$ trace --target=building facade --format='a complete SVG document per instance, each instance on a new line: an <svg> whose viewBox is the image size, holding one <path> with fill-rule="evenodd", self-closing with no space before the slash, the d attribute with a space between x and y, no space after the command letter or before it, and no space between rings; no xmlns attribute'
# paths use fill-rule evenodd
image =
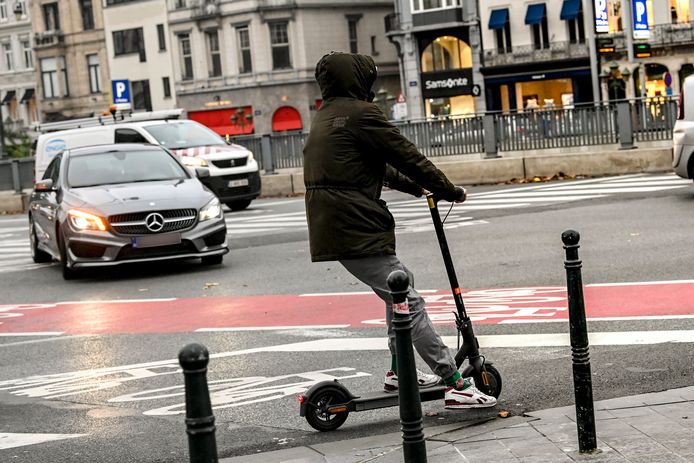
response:
<svg viewBox="0 0 694 463"><path fill-rule="evenodd" d="M402 93L407 112L403 111L407 118L414 119L466 114L484 111L486 107L482 92L480 66L481 44L479 38L479 23L477 19L477 2L473 0L396 0L394 13L386 19L386 35L396 48L401 68Z"/></svg>
<svg viewBox="0 0 694 463"><path fill-rule="evenodd" d="M171 37L168 24L166 0L106 0L103 11L107 58L110 80L127 81L129 85L130 104L133 111L173 109L177 106L174 88L174 80Z"/></svg>
<svg viewBox="0 0 694 463"><path fill-rule="evenodd" d="M313 115L321 103L321 94L314 75L316 63L323 55L332 51L358 52L371 55L378 65L379 77L375 86L384 109L389 110L400 89L397 55L385 37L383 18L393 11L392 1L360 0L341 2L322 0L169 0L167 4L174 65L174 79L178 105L187 109L189 117L203 123L222 135L263 134L308 129Z"/></svg>
<svg viewBox="0 0 694 463"><path fill-rule="evenodd" d="M32 46L31 13L28 9L27 0L10 1L6 0L0 0L0 114L5 125L4 130L9 131L20 130L38 121L39 116L37 107L35 68L35 61Z"/></svg>
<svg viewBox="0 0 694 463"><path fill-rule="evenodd" d="M101 0L91 0L61 1L55 0L33 0L31 4L32 24L34 39L35 66L40 102L41 121L46 122L100 114L108 110L110 102L108 83L108 70Z"/></svg>
<svg viewBox="0 0 694 463"><path fill-rule="evenodd" d="M694 73L694 30L693 26L694 0L642 0L645 10L635 26L633 20L632 2L616 0L607 0L603 13L604 23L596 39L607 44L607 52L600 54L600 75L602 99L613 98L636 98L640 97L653 98L679 94L684 79ZM637 30L630 38L626 32L630 27ZM641 30L644 23L648 25L646 30ZM642 81L641 75L645 75L645 86Z"/></svg>

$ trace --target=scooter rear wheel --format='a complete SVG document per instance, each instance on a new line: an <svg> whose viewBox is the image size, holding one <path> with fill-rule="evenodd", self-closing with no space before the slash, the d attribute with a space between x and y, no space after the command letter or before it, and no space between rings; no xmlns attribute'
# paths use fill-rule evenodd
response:
<svg viewBox="0 0 694 463"><path fill-rule="evenodd" d="M484 383L481 373L475 372L473 368L469 366L462 372L464 377L472 376L475 382L475 386L482 392L488 395L494 396L495 398L499 398L502 388L502 380L501 375L497 369L493 365L485 364L485 369L487 377L487 384Z"/></svg>
<svg viewBox="0 0 694 463"><path fill-rule="evenodd" d="M315 429L322 432L337 430L347 419L349 412L347 411L336 413L332 413L328 411L328 407L339 404L343 404L347 402L347 397L343 391L338 388L332 387L327 387L317 391L308 401L306 411L306 419L309 425Z"/></svg>

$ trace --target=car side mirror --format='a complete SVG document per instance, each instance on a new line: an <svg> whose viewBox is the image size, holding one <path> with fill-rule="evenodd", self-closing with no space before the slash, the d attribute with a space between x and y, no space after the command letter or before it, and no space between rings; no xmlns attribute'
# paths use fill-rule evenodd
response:
<svg viewBox="0 0 694 463"><path fill-rule="evenodd" d="M53 191L55 190L54 186L53 181L52 179L46 179L36 182L34 187L35 191L44 192Z"/></svg>
<svg viewBox="0 0 694 463"><path fill-rule="evenodd" d="M210 172L208 168L198 167L195 168L196 177L200 179L210 177Z"/></svg>

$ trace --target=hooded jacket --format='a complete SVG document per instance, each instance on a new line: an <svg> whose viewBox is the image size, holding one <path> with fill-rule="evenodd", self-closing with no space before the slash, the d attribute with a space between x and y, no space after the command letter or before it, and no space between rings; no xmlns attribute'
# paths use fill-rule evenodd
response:
<svg viewBox="0 0 694 463"><path fill-rule="evenodd" d="M457 199L458 193L453 185L385 116L373 100L371 89L377 77L377 69L371 57L364 55L332 52L318 62L315 75L323 96L323 103L313 120L304 149L304 174L306 210L312 261L327 261L357 258L380 254L395 254L394 219L380 196L383 185L418 196L422 195L422 187L449 201Z"/></svg>

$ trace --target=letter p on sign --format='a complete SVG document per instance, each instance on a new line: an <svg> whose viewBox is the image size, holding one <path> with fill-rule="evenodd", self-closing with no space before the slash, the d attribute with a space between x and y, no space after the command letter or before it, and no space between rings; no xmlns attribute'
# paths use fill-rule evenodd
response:
<svg viewBox="0 0 694 463"><path fill-rule="evenodd" d="M116 105L129 105L131 102L129 81L126 79L122 80L112 80L112 89L113 103Z"/></svg>

